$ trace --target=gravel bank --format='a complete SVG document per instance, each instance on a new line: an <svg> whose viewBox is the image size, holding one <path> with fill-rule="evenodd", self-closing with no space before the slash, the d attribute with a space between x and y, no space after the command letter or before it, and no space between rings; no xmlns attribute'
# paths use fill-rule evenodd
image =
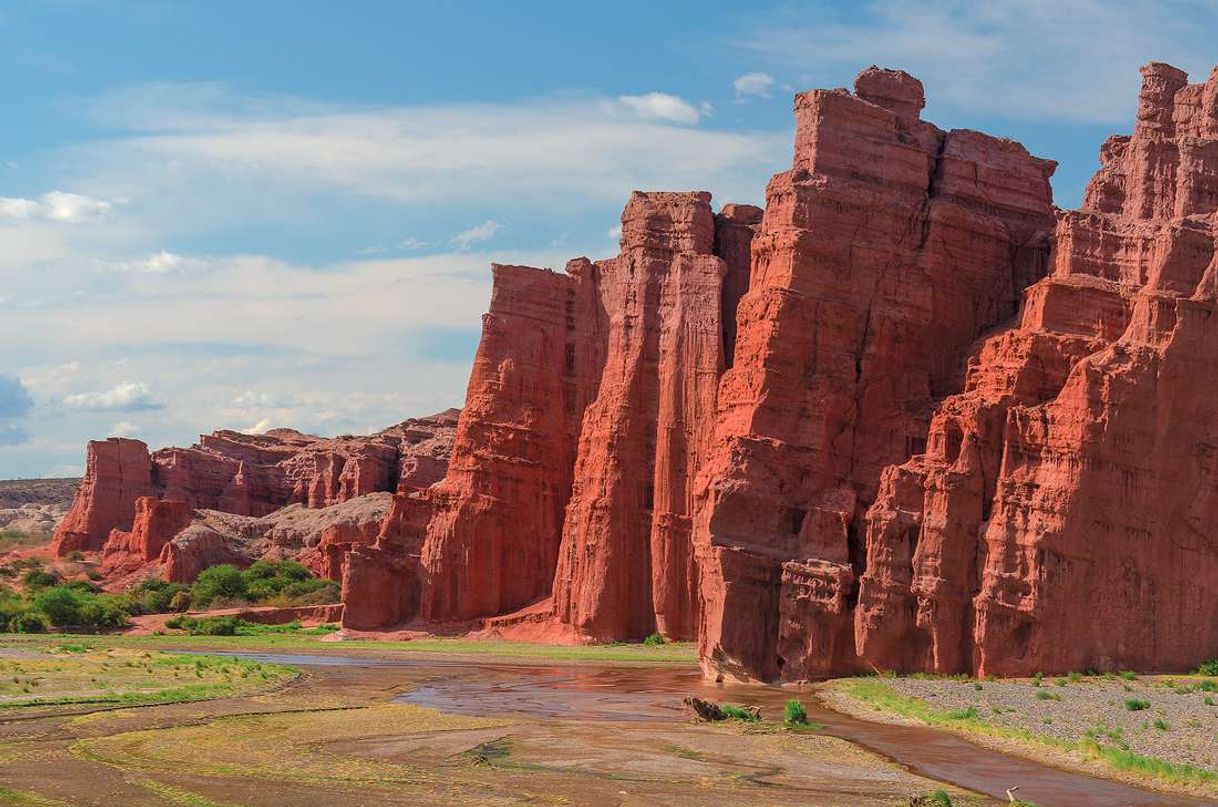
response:
<svg viewBox="0 0 1218 807"><path fill-rule="evenodd" d="M978 720L1075 743L1089 737L1101 745L1121 747L1144 756L1218 770L1218 680L1185 676L1143 676L1132 679L1073 676L1044 678L1038 687L1034 680L966 681L951 679L892 678L882 681L895 692L922 699L937 711L975 710Z"/></svg>

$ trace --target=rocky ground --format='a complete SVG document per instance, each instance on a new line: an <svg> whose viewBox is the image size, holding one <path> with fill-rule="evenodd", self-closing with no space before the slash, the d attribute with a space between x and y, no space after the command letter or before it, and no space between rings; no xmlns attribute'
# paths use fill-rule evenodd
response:
<svg viewBox="0 0 1218 807"><path fill-rule="evenodd" d="M1009 748L1009 742L1021 743L1043 755L1056 756L1064 764L1080 763L1094 772L1097 766L1129 765L1122 773L1136 778L1151 773L1162 781L1218 790L1218 679L1200 676L1073 675L997 681L925 677L846 679L829 684L827 700L858 715L879 720L917 720L979 736L987 743ZM1149 759L1144 762L1131 761L1134 755Z"/></svg>
<svg viewBox="0 0 1218 807"><path fill-rule="evenodd" d="M49 539L55 528L66 512L80 480L76 478L57 479L0 480L0 532L9 534L6 540L0 540L0 553L14 547L7 544L19 544L42 543ZM14 533L20 536L29 536L29 540L18 540Z"/></svg>

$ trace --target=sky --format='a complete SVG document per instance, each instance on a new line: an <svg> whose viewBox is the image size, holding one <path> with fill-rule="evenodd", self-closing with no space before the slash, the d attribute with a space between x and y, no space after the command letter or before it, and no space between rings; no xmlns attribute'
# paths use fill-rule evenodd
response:
<svg viewBox="0 0 1218 807"><path fill-rule="evenodd" d="M620 210L632 189L710 190L718 203L763 203L766 181L790 164L792 93L809 88L846 86L868 64L905 69L922 79L929 99L923 116L944 128L970 128L1019 139L1035 154L1059 161L1054 195L1060 207L1076 206L1105 136L1131 129L1141 63L1167 60L1203 80L1217 60L1218 3L1181 0L969 2L958 0L843 2L424 2L9 0L0 3L0 230L0 478L75 475L83 470L85 441L113 435L136 437L155 447L188 444L215 428L257 431L288 426L318 434L363 433L460 404L489 293L490 261L561 268L569 257L615 255Z"/></svg>

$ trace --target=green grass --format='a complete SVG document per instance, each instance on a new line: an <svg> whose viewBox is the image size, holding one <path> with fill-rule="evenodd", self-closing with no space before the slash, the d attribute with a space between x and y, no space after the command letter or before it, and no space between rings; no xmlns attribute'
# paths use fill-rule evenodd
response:
<svg viewBox="0 0 1218 807"><path fill-rule="evenodd" d="M0 786L0 803L17 807L66 807L66 802L50 799L33 792L15 790Z"/></svg>
<svg viewBox="0 0 1218 807"><path fill-rule="evenodd" d="M760 719L757 714L743 707L737 706L733 704L725 703L720 708L725 716L729 719L739 720L745 722L758 722Z"/></svg>
<svg viewBox="0 0 1218 807"><path fill-rule="evenodd" d="M137 783L142 787L160 796L169 802L187 807L230 807L227 803L217 802L191 792L179 789L163 783L152 780L142 780Z"/></svg>
<svg viewBox="0 0 1218 807"><path fill-rule="evenodd" d="M807 712L802 702L796 699L790 699L786 701L784 708L784 724L788 726L804 726L808 724Z"/></svg>
<svg viewBox="0 0 1218 807"><path fill-rule="evenodd" d="M1081 753L1084 757L1104 762L1118 771L1156 779L1162 782L1181 787L1218 784L1218 772L1189 764L1175 763L1134 753L1123 747L1103 745L1092 735L1075 743L1017 728L989 724L976 717L961 718L954 715L960 711L951 712L936 709L922 699L899 693L878 679L866 678L845 680L843 690L847 695L872 706L875 710L917 720L929 725L955 729L980 735L1025 741Z"/></svg>
<svg viewBox="0 0 1218 807"><path fill-rule="evenodd" d="M1147 709L1151 706L1150 702L1142 699L1134 698L1129 698L1124 700L1123 705L1126 710L1131 711L1142 711Z"/></svg>
<svg viewBox="0 0 1218 807"><path fill-rule="evenodd" d="M85 642L91 647L116 647L155 650L165 650L291 653L324 653L334 655L357 655L371 651L386 655L397 652L566 661L645 663L692 666L697 664L696 644L670 642L660 646L648 646L641 643L619 643L599 645L564 646L462 638L430 638L404 641L350 640L339 643L321 642L318 637L297 632L230 636L153 635L134 636L121 634L92 636ZM83 642L78 634L0 634L0 645L36 649Z"/></svg>

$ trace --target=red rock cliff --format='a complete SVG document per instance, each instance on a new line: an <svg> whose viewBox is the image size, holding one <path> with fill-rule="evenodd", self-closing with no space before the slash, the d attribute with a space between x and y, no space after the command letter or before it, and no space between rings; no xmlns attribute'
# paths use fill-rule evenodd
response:
<svg viewBox="0 0 1218 807"><path fill-rule="evenodd" d="M1060 215L1052 275L1028 291L1019 324L984 341L970 366L965 390L945 401L933 418L926 453L885 472L882 495L868 516L868 562L856 628L860 647L875 663L894 668L1008 674L1087 668L1186 669L1211 656L1218 643L1218 589L1214 448L1218 432L1218 407L1211 389L1218 380L1218 263L1214 259L1218 200L1218 70L1203 84L1189 85L1186 74L1163 64L1146 65L1134 134L1107 140L1081 210Z"/></svg>
<svg viewBox="0 0 1218 807"><path fill-rule="evenodd" d="M700 650L707 673L718 676L798 679L851 668L854 663L853 606L863 562L862 515L875 497L882 469L921 449L933 402L953 389L967 348L982 332L1013 315L1022 288L1044 274L1053 222L1049 179L1055 164L1032 157L1016 143L969 131L944 132L918 118L924 102L921 83L904 73L871 68L858 76L854 91L814 91L797 96L794 168L772 178L764 219L753 243L752 284L739 305L734 363L719 385L717 422L711 452L699 479L695 534L702 606Z"/></svg>

